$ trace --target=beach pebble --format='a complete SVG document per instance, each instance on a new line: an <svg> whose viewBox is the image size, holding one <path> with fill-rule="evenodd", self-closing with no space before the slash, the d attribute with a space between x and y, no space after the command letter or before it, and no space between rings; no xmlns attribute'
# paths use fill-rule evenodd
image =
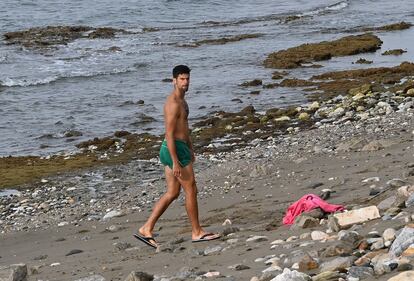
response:
<svg viewBox="0 0 414 281"><path fill-rule="evenodd" d="M232 265L227 268L237 271L240 271L248 269L250 269L250 267L246 265L240 264L234 264L236 265Z"/></svg>
<svg viewBox="0 0 414 281"><path fill-rule="evenodd" d="M211 271L209 272L208 272L204 274L203 275L203 276L208 278L212 277L216 277L220 276L220 272L216 271Z"/></svg>
<svg viewBox="0 0 414 281"><path fill-rule="evenodd" d="M259 242L268 241L268 237L266 236L254 236L249 238L245 241L248 242L257 242L255 243Z"/></svg>
<svg viewBox="0 0 414 281"><path fill-rule="evenodd" d="M112 210L114 211L111 211L105 214L105 217L104 215L103 220L110 220L111 218L124 216L126 212L122 211Z"/></svg>
<svg viewBox="0 0 414 281"><path fill-rule="evenodd" d="M397 178L393 178L395 179L392 179L386 182L387 185L391 187L397 188L401 187L408 184L407 183L407 182L402 179Z"/></svg>
<svg viewBox="0 0 414 281"><path fill-rule="evenodd" d="M323 262L320 266L321 272L328 271L342 271L346 270L346 268L350 267L356 259L355 257L351 256L347 257L338 257L332 260Z"/></svg>
<svg viewBox="0 0 414 281"><path fill-rule="evenodd" d="M329 235L322 231L313 231L312 230L311 235L312 240L325 240L329 238Z"/></svg>
<svg viewBox="0 0 414 281"><path fill-rule="evenodd" d="M385 242L390 241L394 241L396 237L396 230L392 228L388 228L385 230L384 231L382 236Z"/></svg>
<svg viewBox="0 0 414 281"><path fill-rule="evenodd" d="M283 244L285 241L281 239L278 239L273 241L272 240L271 245L276 245Z"/></svg>
<svg viewBox="0 0 414 281"><path fill-rule="evenodd" d="M348 271L348 276L356 278L358 278L361 280L369 278L373 276L374 276L374 271L371 267L365 266L351 266Z"/></svg>
<svg viewBox="0 0 414 281"><path fill-rule="evenodd" d="M345 278L347 276L343 273L340 273L336 271L327 271L320 273L312 277L312 281L322 281L341 280L341 278Z"/></svg>
<svg viewBox="0 0 414 281"><path fill-rule="evenodd" d="M410 224L412 225L409 225L405 226L395 239L390 248L389 253L393 256L400 256L402 252L406 249L412 244L414 244L414 225Z"/></svg>
<svg viewBox="0 0 414 281"><path fill-rule="evenodd" d="M75 254L83 253L83 250L78 249L74 249L70 251L64 256L76 255Z"/></svg>
<svg viewBox="0 0 414 281"><path fill-rule="evenodd" d="M294 241L298 239L298 236L291 236L287 238L286 241L286 242L290 242Z"/></svg>
<svg viewBox="0 0 414 281"><path fill-rule="evenodd" d="M262 269L262 273L274 272L278 271L282 271L282 268L280 266L276 265L271 265L271 266L263 270Z"/></svg>
<svg viewBox="0 0 414 281"><path fill-rule="evenodd" d="M220 246L210 246L206 248L205 247L204 254L205 255L214 255L219 253L220 251L221 253L222 247Z"/></svg>
<svg viewBox="0 0 414 281"><path fill-rule="evenodd" d="M144 272L140 272L132 271L126 278L124 281L152 281L154 278L154 276Z"/></svg>
<svg viewBox="0 0 414 281"><path fill-rule="evenodd" d="M295 270L291 270L287 268L285 268L282 273L277 276L270 281L311 281L312 279L309 275L299 272Z"/></svg>

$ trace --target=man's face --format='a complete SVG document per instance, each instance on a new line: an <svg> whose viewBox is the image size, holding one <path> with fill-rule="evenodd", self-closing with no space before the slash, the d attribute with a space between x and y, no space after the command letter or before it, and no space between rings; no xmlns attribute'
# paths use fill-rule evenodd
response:
<svg viewBox="0 0 414 281"><path fill-rule="evenodd" d="M178 77L173 79L173 82L177 89L181 90L184 92L186 92L188 90L190 81L190 75L188 74L179 74Z"/></svg>

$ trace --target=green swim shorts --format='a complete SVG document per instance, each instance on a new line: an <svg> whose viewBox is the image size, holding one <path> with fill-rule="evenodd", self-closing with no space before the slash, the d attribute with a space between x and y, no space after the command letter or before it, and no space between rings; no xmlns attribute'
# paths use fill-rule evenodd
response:
<svg viewBox="0 0 414 281"><path fill-rule="evenodd" d="M187 143L181 140L175 140L176 150L179 162L182 167L184 167L191 163L192 158L191 155L191 151ZM172 170L173 166L173 162L167 146L167 142L165 139L162 143L160 150L160 159L161 163L165 165L170 167Z"/></svg>

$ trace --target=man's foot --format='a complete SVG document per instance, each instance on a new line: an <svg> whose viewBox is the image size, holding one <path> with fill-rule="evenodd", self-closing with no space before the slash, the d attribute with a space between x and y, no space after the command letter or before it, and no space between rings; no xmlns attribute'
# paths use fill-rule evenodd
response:
<svg viewBox="0 0 414 281"><path fill-rule="evenodd" d="M201 237L195 238L193 238L192 241L193 243L200 242L210 241L215 240L221 237L220 234L209 233L205 233L200 236Z"/></svg>
<svg viewBox="0 0 414 281"><path fill-rule="evenodd" d="M133 234L133 236L142 242L151 247L156 248L158 247L157 243L153 237L151 236L145 236L139 233L137 233Z"/></svg>
<svg viewBox="0 0 414 281"><path fill-rule="evenodd" d="M152 231L149 230L144 227L146 226L142 226L133 236L144 243L152 247L157 248L158 246L157 242L156 241L153 236Z"/></svg>

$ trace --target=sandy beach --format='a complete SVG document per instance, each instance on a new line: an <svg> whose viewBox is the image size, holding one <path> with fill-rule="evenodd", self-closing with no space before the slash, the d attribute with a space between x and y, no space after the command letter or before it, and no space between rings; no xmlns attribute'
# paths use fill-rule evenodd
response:
<svg viewBox="0 0 414 281"><path fill-rule="evenodd" d="M7 119L0 127L4 131L0 163L0 281L40 281L53 280L76 281L140 280L171 281L195 280L304 281L414 280L414 69L412 43L413 28L410 22L393 20L412 19L412 13L397 17L388 10L390 3L384 3L371 16L363 11L373 3L322 3L304 7L299 14L293 4L277 14L260 11L250 16L250 2L231 19L224 9L216 21L200 21L200 16L211 8L207 3L200 12L194 2L190 8L200 13L185 21L158 21L149 13L146 25L132 28L135 17L143 12L135 9L129 19L119 18L118 8L107 3L114 15L113 28L95 17L88 26L79 18L77 24L33 27L24 25L0 26L4 34L0 49L10 55L0 56L0 69L12 69L10 76L0 76L0 111ZM161 109L170 81L164 71L178 54L187 56L199 73L194 71L195 89L190 89L190 128L196 156L195 168L201 224L206 230L222 234L219 240L193 244L183 191L157 223L154 236L160 246L154 250L132 236L148 217L154 204L165 191L164 167L160 164L158 154L163 137ZM314 208L297 216L291 225L282 224L288 208L305 195L318 196L328 203L344 206L345 212L330 213ZM26 61L31 63L24 77L18 71ZM158 6L168 11L170 3L159 2ZM273 8L273 2L265 2L264 9ZM231 10L231 4L222 2L222 7ZM81 7L74 7L81 12L92 12ZM45 11L39 7L39 16Z"/></svg>
<svg viewBox="0 0 414 281"><path fill-rule="evenodd" d="M156 251L134 239L132 235L148 216L151 204L147 204L140 210L134 209L136 200L125 200L129 197L139 197L139 192L146 192L155 199L164 189L164 181L160 172L147 187L132 186L122 191L118 190L98 200L108 203L108 210L122 210L120 217L95 221L91 213L79 214L76 206L60 208L59 213L63 216L42 220L42 215L33 219L39 227L35 229L29 219L22 230L3 233L1 241L1 263L5 265L24 263L29 269L29 280L102 280L95 276L91 277L96 279L80 279L96 274L107 280L124 280L131 271L141 271L156 276L156 280L193 280L208 272L220 272L220 280L250 280L255 276L263 276L262 271L269 267L256 259L288 255L297 250L312 252L321 252L336 241L336 233L329 233L330 238L325 241L313 241L310 237L299 239L302 234L317 230L327 231L327 226L323 225L305 229L282 226L282 218L288 206L303 195L308 193L321 194L324 189L331 189L330 203L345 205L347 209L376 205L396 192L397 186L412 185L413 130L412 113L395 113L358 124L332 125L271 139L254 141L251 147L217 155L200 156L196 163L200 199L199 206L203 225L209 230L225 233L220 240L197 244L191 243L189 224L186 217L182 195L168 210L156 226L160 248ZM374 230L381 234L388 227L399 229L406 225L405 217L411 218L413 207L401 210L405 214L389 220L377 219L354 227L362 236ZM362 139L368 144L378 140L383 144L367 151L361 151L363 142L355 142ZM386 280L400 272L395 271L365 280ZM77 175L71 175L64 178L51 178L49 184L58 180L68 183ZM371 189L383 190L379 196L369 196ZM262 240L246 242L249 237L264 236ZM272 249L271 242L280 239L285 241ZM237 264L243 265L243 270L230 269ZM118 166L112 170L131 169L125 166ZM227 219L231 221L231 225L222 226ZM25 225L25 220L18 220L20 227ZM128 179L118 175L120 182ZM389 182L393 180L397 182L396 187Z"/></svg>

